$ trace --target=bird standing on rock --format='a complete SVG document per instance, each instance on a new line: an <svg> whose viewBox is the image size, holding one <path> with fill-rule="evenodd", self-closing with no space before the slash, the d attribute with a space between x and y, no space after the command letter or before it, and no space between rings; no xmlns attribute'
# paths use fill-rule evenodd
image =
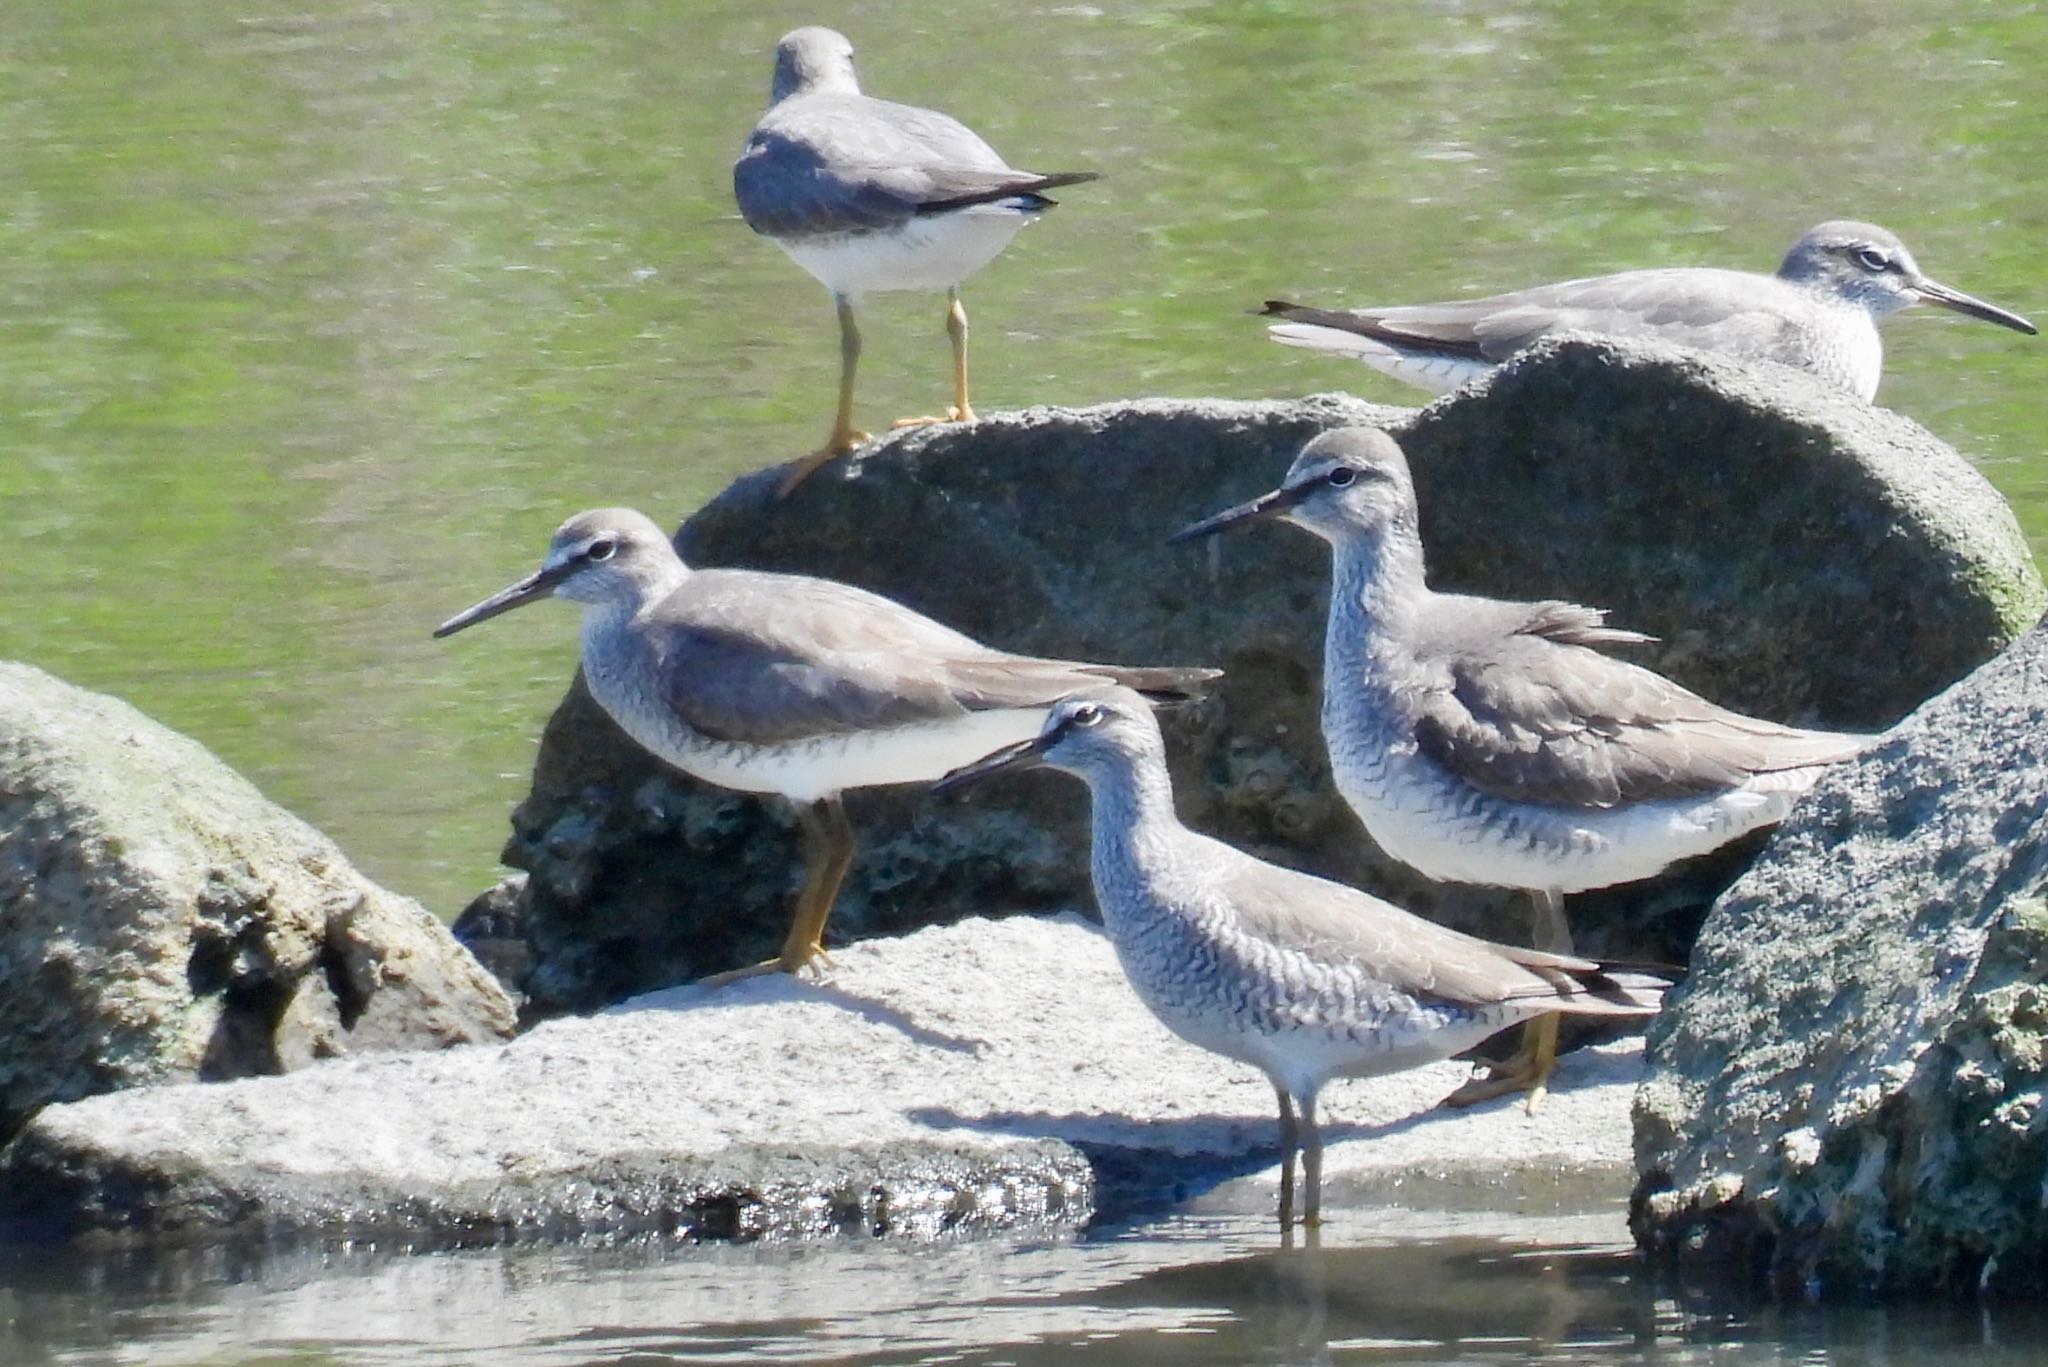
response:
<svg viewBox="0 0 2048 1367"><path fill-rule="evenodd" d="M895 426L972 421L966 363L967 321L958 286L1002 251L1018 231L1055 204L1044 192L1097 178L1093 171L1042 175L1013 168L972 130L941 112L871 98L861 93L848 40L832 29L814 26L795 29L777 44L770 108L754 129L732 172L741 217L757 232L770 238L833 294L841 332L841 380L834 424L822 448L794 464L780 488L785 495L826 463L870 439L852 426L852 401L861 342L852 311L861 295L879 290L944 289L949 299L946 323L953 350L953 405L941 416L902 419Z"/></svg>
<svg viewBox="0 0 2048 1367"><path fill-rule="evenodd" d="M742 792L782 795L792 801L804 830L807 874L783 949L775 959L706 980L714 985L768 970L795 972L822 956L822 932L855 846L840 796L846 789L930 781L1000 745L1035 734L1050 705L1080 687L1112 680L1162 699L1186 699L1219 674L1212 669L1126 667L1017 655L991 649L889 599L830 579L738 569L691 569L652 520L628 508L579 512L556 530L541 569L442 623L433 634L442 638L517 607L554 595L582 604L581 655L590 694L634 742L693 778Z"/></svg>
<svg viewBox="0 0 2048 1367"><path fill-rule="evenodd" d="M1296 1148L1301 1152L1304 1224L1320 1224L1322 1144L1316 1110L1319 1091L1331 1078L1376 1076L1447 1058L1518 1022L1551 1012L1643 1017L1656 1011L1666 982L1579 958L1495 944L1436 925L1358 890L1261 861L1182 825L1175 812L1160 730L1145 701L1126 689L1102 685L1058 702L1035 738L1016 743L941 780L937 792L1006 770L1044 762L1085 779L1092 794L1091 875L1106 928L1133 990L1168 1028L1195 1045L1259 1067L1275 1087L1282 1139L1281 1221L1292 1223Z"/></svg>
<svg viewBox="0 0 2048 1367"><path fill-rule="evenodd" d="M1351 356L1400 381L1440 394L1452 390L1549 334L1568 332L1656 339L1752 361L1771 361L1806 370L1869 402L1877 392L1884 354L1877 324L1890 314L1923 300L2031 335L2038 330L2026 319L1929 279L1894 233L1867 223L1833 220L1811 229L1794 244L1774 275L1710 268L1647 269L1566 281L1484 298L1419 305L1332 310L1269 299L1262 313L1287 320L1268 328L1272 339L1287 345Z"/></svg>
<svg viewBox="0 0 2048 1367"><path fill-rule="evenodd" d="M1560 601L1522 602L1436 592L1426 581L1415 494L1406 458L1392 437L1374 428L1346 428L1324 433L1304 446L1278 489L1175 533L1177 542L1266 518L1291 522L1327 541L1333 554L1321 721L1336 786L1382 850L1434 880L1527 889L1536 902L1537 947L1560 953L1571 947L1560 900L1564 894L1639 880L1781 819L1828 765L1861 753L1873 737L1792 727L1734 713L1643 667L1606 656L1594 647L1652 639L1605 625L1603 612ZM1556 1018L1544 1019L1517 1065L1453 1099L1464 1102L1526 1087L1534 1110L1555 1057Z"/></svg>

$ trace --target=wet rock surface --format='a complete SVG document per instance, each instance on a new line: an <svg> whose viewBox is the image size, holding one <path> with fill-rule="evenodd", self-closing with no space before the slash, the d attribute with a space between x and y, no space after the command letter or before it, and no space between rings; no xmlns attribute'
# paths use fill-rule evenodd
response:
<svg viewBox="0 0 2048 1367"><path fill-rule="evenodd" d="M323 1058L381 1050L419 1049L504 1036L515 1023L505 992L426 910L367 881L320 833L275 806L202 747L112 698L78 689L26 665L0 664L0 1141L43 1106L113 1090L181 1080L232 1078L291 1070Z"/></svg>
<svg viewBox="0 0 2048 1367"><path fill-rule="evenodd" d="M1278 1152L1273 1093L1263 1076L1171 1037L1129 992L1106 936L1079 917L979 919L842 950L827 982L758 977L718 991L675 988L595 1016L549 1021L502 1046L337 1060L285 1076L122 1092L46 1108L0 1156L0 1237L106 1245L248 1236L269 1240L379 1238L432 1246L646 1231L686 1237L797 1237L854 1232L916 1238L964 1229L1062 1227L1204 1192L1235 1176L1260 1184L1252 1208L1271 1209ZM1627 1101L1641 1070L1637 1041L1569 1055L1544 1114L1530 1119L1512 1099L1459 1113L1431 1109L1466 1073L1452 1062L1379 1079L1336 1082L1325 1091L1326 1210L1397 1200L1412 1205L1446 1191L1498 1210L1617 1198L1627 1183Z"/></svg>
<svg viewBox="0 0 2048 1367"><path fill-rule="evenodd" d="M1688 984L1671 996L1649 1035L1653 1070L1635 1105L1635 1144L1640 1175L1631 1218L1639 1241L1680 1268L1715 1280L1764 1278L1786 1292L2039 1296L2048 1286L2048 1107L2048 624L1909 720L1863 763L1832 773L1791 817L1767 852L1715 907L1700 935Z"/></svg>
<svg viewBox="0 0 2048 1367"><path fill-rule="evenodd" d="M1276 484L1301 442L1330 426L1364 422L1394 427L1413 459L1433 580L1439 587L1525 598L1562 597L1613 610L1611 620L1661 637L1631 655L1721 702L1779 720L1854 729L1883 727L1993 654L2038 615L2044 593L2009 508L1964 460L1921 427L1800 375L1632 343L1548 341L1471 390L1414 413L1330 395L1294 402L1151 401L994 415L970 427L902 432L778 502L773 471L742 479L687 521L678 544L690 561L824 574L879 590L1002 648L1125 662L1211 664L1229 671L1213 700L1167 719L1169 749L1185 819L1264 856L1372 889L1447 923L1509 940L1527 936L1526 912L1508 893L1429 885L1381 857L1330 785L1317 719L1328 561L1322 545L1292 528L1254 528L1203 546L1165 547L1171 530ZM530 794L515 812L506 861L531 876L489 902L490 935L525 939L531 1014L584 1009L765 956L780 944L800 870L794 821L779 803L727 794L676 775L621 735L577 684L547 725ZM1087 901L1083 801L1056 776L1026 776L943 803L903 788L848 796L861 847L832 921L833 941L901 931L977 908L1049 909ZM1680 963L1705 908L1762 843L1759 837L1651 882L1573 898L1570 918L1585 949Z"/></svg>

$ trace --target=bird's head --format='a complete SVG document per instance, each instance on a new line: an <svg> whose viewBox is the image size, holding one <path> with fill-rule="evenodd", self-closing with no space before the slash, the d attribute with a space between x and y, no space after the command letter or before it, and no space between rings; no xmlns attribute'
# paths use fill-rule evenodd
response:
<svg viewBox="0 0 2048 1367"><path fill-rule="evenodd" d="M540 569L442 623L432 634L439 639L512 609L552 596L589 604L635 605L674 586L686 571L668 539L654 522L636 511L620 507L586 511L569 518L555 531Z"/></svg>
<svg viewBox="0 0 2048 1367"><path fill-rule="evenodd" d="M1830 221L1810 230L1792 247L1777 272L1783 280L1814 286L1865 309L1876 319L1919 302L1927 302L2030 335L2038 331L2029 320L1927 277L1898 236L1876 225L1852 221Z"/></svg>
<svg viewBox="0 0 2048 1367"><path fill-rule="evenodd" d="M1375 534L1396 523L1416 523L1415 496L1407 460L1392 436L1377 428L1351 427L1324 432L1303 447L1278 488L1180 530L1169 539L1175 543L1211 535L1248 522L1276 519L1292 522L1335 544L1361 533Z"/></svg>
<svg viewBox="0 0 2048 1367"><path fill-rule="evenodd" d="M778 103L791 95L821 93L859 94L859 87L853 64L854 49L850 41L838 31L823 26L806 26L794 30L783 36L777 45L770 103Z"/></svg>
<svg viewBox="0 0 2048 1367"><path fill-rule="evenodd" d="M1123 686L1108 685L1070 694L1052 706L1037 736L1005 747L945 775L934 786L934 792L949 792L993 774L1045 764L1085 778L1155 758L1163 765L1163 741L1150 704L1139 694Z"/></svg>

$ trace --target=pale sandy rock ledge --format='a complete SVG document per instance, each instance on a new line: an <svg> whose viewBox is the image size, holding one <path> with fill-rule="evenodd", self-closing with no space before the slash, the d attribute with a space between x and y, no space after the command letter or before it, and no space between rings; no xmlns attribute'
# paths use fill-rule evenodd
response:
<svg viewBox="0 0 2048 1367"><path fill-rule="evenodd" d="M973 921L841 950L826 982L762 978L714 993L684 987L637 998L599 1016L552 1021L505 1045L334 1061L281 1077L127 1091L46 1108L0 1158L0 1234L111 1243L248 1234L271 1238L384 1236L438 1245L653 1229L689 1236L805 1235L852 1231L921 1237L959 1229L1080 1225L1096 1214L1184 1200L1246 1173L1271 1190L1277 1156L1270 1087L1256 1072L1186 1046L1165 1032L1132 996L1100 929L1071 916ZM1430 1109L1465 1073L1460 1063L1333 1085L1325 1102L1332 1221L1350 1204L1482 1201L1505 1209L1620 1197L1629 1182L1628 1098L1641 1070L1633 1040L1568 1057L1548 1108L1533 1120L1507 1100L1464 1114Z"/></svg>

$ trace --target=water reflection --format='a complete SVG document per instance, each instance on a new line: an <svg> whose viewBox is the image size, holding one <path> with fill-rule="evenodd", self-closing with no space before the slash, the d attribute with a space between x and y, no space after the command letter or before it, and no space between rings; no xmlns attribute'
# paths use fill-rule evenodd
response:
<svg viewBox="0 0 2048 1367"><path fill-rule="evenodd" d="M1269 1220L1225 1215L1136 1227L1091 1239L1040 1243L962 1241L930 1248L847 1241L805 1246L673 1248L651 1240L600 1248L406 1256L366 1249L269 1255L194 1253L98 1259L62 1270L20 1259L0 1271L14 1360L64 1361L98 1353L147 1362L248 1361L305 1344L350 1361L453 1361L478 1353L506 1363L836 1357L874 1363L933 1360L1038 1362L1081 1354L1122 1363L1167 1353L1181 1361L1320 1361L1337 1351L1468 1344L1488 1352L1531 1351L1575 1337L1634 1338L1648 1331L1616 1255L1471 1238L1439 1244L1279 1242Z"/></svg>
<svg viewBox="0 0 2048 1367"><path fill-rule="evenodd" d="M832 1360L845 1363L1136 1364L1539 1362L1778 1363L1838 1358L1888 1367L2038 1361L2048 1339L2039 1308L1767 1307L1657 1289L1621 1244L1618 1212L1507 1217L1345 1208L1321 1236L1283 1240L1267 1216L1214 1208L1104 1228L1082 1238L956 1240L930 1246L847 1240L789 1246L677 1246L649 1238L610 1245L427 1254L364 1247L294 1252L183 1251L151 1256L0 1257L0 1361L249 1364L260 1362L591 1364ZM1454 1231L1443 1239L1409 1240L1402 1231L1424 1225Z"/></svg>

